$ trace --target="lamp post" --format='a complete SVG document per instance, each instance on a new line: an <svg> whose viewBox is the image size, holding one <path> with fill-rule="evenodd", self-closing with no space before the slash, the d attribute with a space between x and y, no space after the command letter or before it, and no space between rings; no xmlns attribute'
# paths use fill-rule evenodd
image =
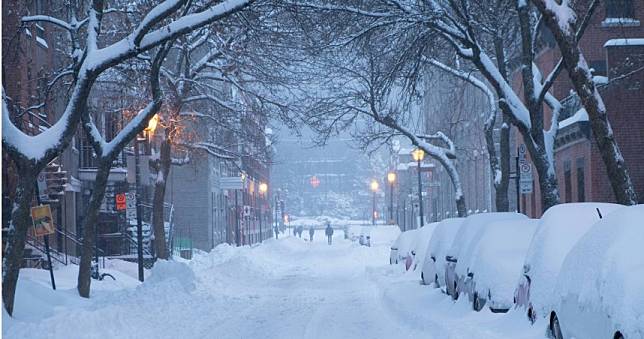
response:
<svg viewBox="0 0 644 339"><path fill-rule="evenodd" d="M376 221L375 222L376 216L376 194L378 190L379 186L378 182L375 179L371 181L370 187L373 192L373 198L372 217L372 225L375 225Z"/></svg>
<svg viewBox="0 0 644 339"><path fill-rule="evenodd" d="M413 159L417 162L418 182L419 205L420 223L420 227L424 227L423 203L422 200L422 191L421 168L421 162L424 157L424 151L420 148L416 148L412 153Z"/></svg>
<svg viewBox="0 0 644 339"><path fill-rule="evenodd" d="M260 196L259 217L259 221L260 235L259 239L261 243L263 241L262 224L262 211L263 203L262 198L264 197L265 198L266 197L266 193L268 189L268 185L265 183L260 183L259 188Z"/></svg>
<svg viewBox="0 0 644 339"><path fill-rule="evenodd" d="M394 172L389 172L387 175L387 179L390 185L390 201L389 212L390 224L394 224L393 205L394 185L394 183L396 179L396 173Z"/></svg>

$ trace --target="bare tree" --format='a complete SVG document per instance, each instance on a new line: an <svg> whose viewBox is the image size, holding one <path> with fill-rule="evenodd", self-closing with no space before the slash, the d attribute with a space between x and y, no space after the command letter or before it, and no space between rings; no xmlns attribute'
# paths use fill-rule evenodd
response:
<svg viewBox="0 0 644 339"><path fill-rule="evenodd" d="M22 21L36 21L52 25L68 33L70 44L70 57L71 63L67 73L73 78L70 97L60 118L52 127L35 136L29 136L16 127L11 120L6 98L3 93L3 147L16 165L21 175L18 185L6 251L3 263L3 303L8 313L12 314L16 287L30 218L29 207L34 194L32 188L39 172L65 149L75 133L82 116L86 111L88 97L97 77L106 70L124 61L154 48L175 38L237 12L249 5L252 1L228 0L213 6L208 2L195 6L195 10L175 19L171 19L188 0L167 0L151 8L136 25L134 29L121 39L100 47L99 41L104 15L113 11L105 8L104 0L93 0L90 4L87 17L79 20L75 16L69 22L61 19L43 15L25 17Z"/></svg>
<svg viewBox="0 0 644 339"><path fill-rule="evenodd" d="M616 199L618 203L629 205L637 204L638 200L629 172L627 168L607 117L606 107L594 81L590 69L578 44L580 36L578 32L588 23L583 21L579 22L577 13L567 1L560 2L549 0L531 0L543 16L544 22L553 34L561 52L562 58L558 66L563 62L573 86L588 114L594 137L601 155ZM601 1L593 0L586 12L591 14ZM528 5L525 3L520 6L524 11L528 11Z"/></svg>
<svg viewBox="0 0 644 339"><path fill-rule="evenodd" d="M456 158L456 147L450 138L441 131L429 135L408 127L413 120L422 118L423 113L419 110L417 101L404 90L404 79L390 67L392 51L383 45L365 46L356 54L338 52L321 57L320 63L316 68L319 79L328 79L312 87L324 88L324 93L304 100L315 103L304 112L304 121L325 137L340 130L355 127L355 133L365 146L386 142L396 136L403 136L441 164L446 170L454 187L456 204L459 216L467 216L467 211L461 181L454 162Z"/></svg>

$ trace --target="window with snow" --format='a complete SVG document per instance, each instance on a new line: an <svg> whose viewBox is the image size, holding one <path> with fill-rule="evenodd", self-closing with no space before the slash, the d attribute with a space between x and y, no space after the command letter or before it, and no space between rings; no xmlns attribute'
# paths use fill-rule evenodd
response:
<svg viewBox="0 0 644 339"><path fill-rule="evenodd" d="M606 19L634 19L634 11L633 0L605 0Z"/></svg>

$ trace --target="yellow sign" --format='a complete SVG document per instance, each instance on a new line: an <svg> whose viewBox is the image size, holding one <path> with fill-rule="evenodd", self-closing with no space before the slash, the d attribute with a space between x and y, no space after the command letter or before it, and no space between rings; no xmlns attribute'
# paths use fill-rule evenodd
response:
<svg viewBox="0 0 644 339"><path fill-rule="evenodd" d="M41 206L31 207L31 214L33 222L35 236L41 236L51 234L55 232L51 210L49 205L39 205Z"/></svg>

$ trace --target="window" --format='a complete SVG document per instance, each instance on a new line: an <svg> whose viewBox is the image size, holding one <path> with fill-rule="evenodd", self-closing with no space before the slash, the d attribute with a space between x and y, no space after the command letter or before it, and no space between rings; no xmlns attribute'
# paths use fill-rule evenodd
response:
<svg viewBox="0 0 644 339"><path fill-rule="evenodd" d="M584 162L584 158L578 158L577 161L577 201L580 202L584 202L585 200L585 183Z"/></svg>
<svg viewBox="0 0 644 339"><path fill-rule="evenodd" d="M572 202L572 196L571 169L571 165L570 161L565 161L564 164L564 180L565 194L564 199L565 203Z"/></svg>
<svg viewBox="0 0 644 339"><path fill-rule="evenodd" d="M607 65L605 60L594 60L590 62L590 67L594 70L593 75L594 76L606 76L607 74Z"/></svg>
<svg viewBox="0 0 644 339"><path fill-rule="evenodd" d="M605 2L606 18L634 18L634 8L632 0L606 0Z"/></svg>

